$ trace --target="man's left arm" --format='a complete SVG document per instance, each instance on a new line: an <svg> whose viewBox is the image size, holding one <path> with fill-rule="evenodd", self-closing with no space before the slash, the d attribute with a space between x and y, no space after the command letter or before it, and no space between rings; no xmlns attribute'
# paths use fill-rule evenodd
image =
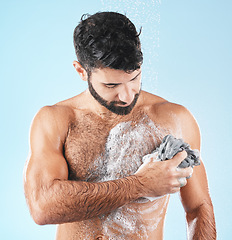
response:
<svg viewBox="0 0 232 240"><path fill-rule="evenodd" d="M201 162L200 166L194 167L194 171L192 177L187 180L187 185L181 188L180 193L182 203L186 213L186 217L188 225L188 239L191 240L216 240L216 230L214 214L212 202L209 194L209 190L208 186L206 172L201 158ZM191 148L200 150L200 133L199 128L194 118L189 111L183 108L180 112L182 127L182 136L184 141L190 144Z"/></svg>

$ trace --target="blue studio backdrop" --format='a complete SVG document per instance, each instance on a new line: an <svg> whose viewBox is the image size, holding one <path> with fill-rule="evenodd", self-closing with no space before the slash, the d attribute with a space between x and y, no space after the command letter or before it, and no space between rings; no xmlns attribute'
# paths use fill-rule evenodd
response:
<svg viewBox="0 0 232 240"><path fill-rule="evenodd" d="M1 143L1 167L2 171L0 176L1 192L0 205L1 209L0 228L0 239L6 240L19 239L27 240L54 239L56 227L51 225L43 226L36 225L30 216L23 193L23 170L29 149L28 140L31 121L36 113L42 106L54 104L59 101L69 98L85 90L87 86L79 77L72 66L72 61L76 59L72 41L73 31L83 13L93 13L104 10L117 11L126 14L135 24L138 30L142 25L141 41L144 54L143 80L143 89L185 106L193 113L200 126L202 138L202 155L208 176L210 191L214 206L218 233L218 239L231 239L232 235L231 221L232 211L231 202L232 192L230 175L232 166L231 156L232 114L231 74L232 56L231 44L232 40L231 26L232 20L231 10L232 2L228 0L217 1L213 0L165 0L161 1L157 0L123 0L119 1L105 0L82 1L72 0L65 1L57 0L46 1L42 0L9 0L0 2L0 47L1 113L0 123ZM171 196L165 226L165 240L186 240L186 230L185 215L177 193Z"/></svg>

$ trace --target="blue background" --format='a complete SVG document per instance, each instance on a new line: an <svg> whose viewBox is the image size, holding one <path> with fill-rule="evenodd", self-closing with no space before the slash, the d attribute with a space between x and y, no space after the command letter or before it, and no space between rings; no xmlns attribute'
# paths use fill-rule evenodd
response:
<svg viewBox="0 0 232 240"><path fill-rule="evenodd" d="M232 113L231 80L232 52L231 48L232 36L231 31L232 17L231 12L232 4L230 0L217 1L213 0L168 0L160 2L156 0L114 1L76 1L72 0L64 1L9 0L0 2L0 44L1 116L0 121L1 145L1 173L0 177L1 191L0 206L1 210L0 225L0 239L54 239L55 233L55 226L37 226L31 218L24 198L23 187L23 170L28 151L28 140L30 124L37 111L44 105L50 105L73 96L85 90L86 85L77 75L72 65L72 61L76 59L72 42L73 30L78 23L83 13L93 13L103 10L116 10L125 14L135 22L137 28L143 27L141 38L144 53L143 88L169 100L186 106L194 115L200 125L202 137L202 155L207 171L211 196L214 204L218 235L218 239L231 239L232 235L231 221L232 211L231 203L232 191L230 174L232 165L231 156ZM165 240L178 239L186 239L184 213L177 194L171 196L165 227Z"/></svg>

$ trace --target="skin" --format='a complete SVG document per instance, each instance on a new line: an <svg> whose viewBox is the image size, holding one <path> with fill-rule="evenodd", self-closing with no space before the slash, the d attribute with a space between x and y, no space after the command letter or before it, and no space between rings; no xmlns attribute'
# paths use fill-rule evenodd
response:
<svg viewBox="0 0 232 240"><path fill-rule="evenodd" d="M103 106L87 90L72 98L56 104L42 108L35 117L31 126L30 141L30 151L25 170L24 186L26 199L32 216L35 222L40 225L49 224L58 224L56 239L110 239L103 225L109 223L108 229L118 239L163 239L163 226L169 198L169 194L180 192L181 200L186 213L186 218L188 225L188 239L216 239L215 223L212 204L209 194L206 174L203 162L193 170L189 168L176 170L176 168L186 156L186 151L178 153L172 160L154 163L152 158L138 171L130 171L125 164L126 175L114 180L95 182L99 169L92 167L96 160L105 150L106 141L111 129L123 122L139 123L142 119L147 118L166 132L171 133L177 137L182 137L185 142L189 143L192 149L200 149L200 132L195 120L189 111L182 106L171 103L155 95L142 91L133 110L128 115L116 115ZM141 80L141 69L128 74L123 71L104 68L93 71L90 79L94 89L101 97L109 102L116 101L118 107L126 107L132 103L136 94L140 92ZM112 218L113 214L119 212L138 225L136 231L126 232L124 226L117 225L116 218ZM86 72L76 60L73 65L80 76L85 82L88 78ZM148 139L144 138L144 142L151 146L150 153L156 146ZM144 197L160 197L151 202ZM180 187L180 177L184 186ZM191 179L185 179L192 174ZM159 144L161 139L156 139ZM93 174L90 176L90 168Z"/></svg>

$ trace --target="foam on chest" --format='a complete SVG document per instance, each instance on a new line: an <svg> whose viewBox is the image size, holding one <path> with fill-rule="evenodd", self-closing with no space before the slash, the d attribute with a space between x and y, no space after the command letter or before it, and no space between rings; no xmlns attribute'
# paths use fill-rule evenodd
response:
<svg viewBox="0 0 232 240"><path fill-rule="evenodd" d="M134 173L142 163L142 157L155 149L160 143L165 133L146 116L144 116L137 121L128 121L119 123L111 129L107 129L107 126L97 127L92 126L94 130L89 127L89 131L79 130L77 126L72 128L74 132L70 133L69 141L66 144L66 154L71 167L71 171L76 172L77 178L88 181L103 181L112 180L128 176Z"/></svg>
<svg viewBox="0 0 232 240"><path fill-rule="evenodd" d="M153 123L147 119L142 119L141 121L136 123L130 122L123 122L116 125L109 133L105 146L105 151L104 155L99 157L94 164L96 167L100 166L99 170L100 173L98 179L99 181L103 181L112 180L128 176L134 173L139 167L142 163L142 156L152 151L157 145L159 141L160 135L156 130L158 130Z"/></svg>

